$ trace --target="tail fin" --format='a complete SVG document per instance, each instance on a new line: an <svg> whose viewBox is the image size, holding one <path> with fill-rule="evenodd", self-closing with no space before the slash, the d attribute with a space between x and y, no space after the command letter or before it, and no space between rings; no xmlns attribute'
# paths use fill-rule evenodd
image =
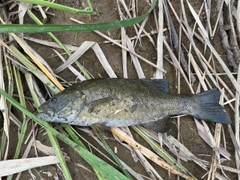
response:
<svg viewBox="0 0 240 180"><path fill-rule="evenodd" d="M226 124L230 124L231 122L230 118L228 114L224 108L219 103L220 96L220 92L218 89L214 89L212 90L206 91L198 94L194 96L196 104L197 107L192 107L194 108L193 112L193 116L207 121L221 123Z"/></svg>

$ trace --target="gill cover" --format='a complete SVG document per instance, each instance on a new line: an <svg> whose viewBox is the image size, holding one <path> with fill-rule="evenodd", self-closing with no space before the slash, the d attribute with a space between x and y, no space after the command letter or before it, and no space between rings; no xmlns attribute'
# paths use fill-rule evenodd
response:
<svg viewBox="0 0 240 180"><path fill-rule="evenodd" d="M84 105L86 100L86 96L83 92L79 91L69 91L66 89L60 93L50 99L41 105L38 109L39 110L37 114L36 115L37 117L45 120L51 122L66 123L70 123L75 120L78 114L81 110Z"/></svg>

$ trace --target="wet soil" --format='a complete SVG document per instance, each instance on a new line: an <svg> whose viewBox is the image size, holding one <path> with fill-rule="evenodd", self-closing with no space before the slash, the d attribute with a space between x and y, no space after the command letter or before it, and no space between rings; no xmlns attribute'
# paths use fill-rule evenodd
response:
<svg viewBox="0 0 240 180"><path fill-rule="evenodd" d="M99 43L111 66L118 77L123 77L122 67L121 52L120 48L109 43L104 43L106 40L93 32L77 32L75 33L53 33L64 43L79 46L85 41L94 41ZM49 18L47 23L58 24L75 24L68 18L73 17L86 23L105 22L119 20L117 9L116 2L111 0L104 0L100 1L92 1L96 14L91 16L85 15L78 15L61 11L51 10L56 16ZM183 117L181 120L180 141L196 156L209 161L211 158L212 150L198 135L193 119L190 117ZM91 167L68 146L61 142L60 143L63 152L65 152L68 158L67 164L74 180L82 179L91 180L97 179ZM117 155L132 168L143 175L148 177L148 175L140 163L135 161L131 158L131 153L113 138L110 132L105 132L105 136L109 145L113 150L116 146L118 150ZM89 50L78 60L95 78L108 77L100 63L92 51L93 50ZM62 63L51 48L34 43L28 42L32 48L36 50L49 64L54 69L59 67ZM155 47L151 44L147 38L142 38L140 43L136 43L136 52L156 64L157 53ZM43 167L32 170L32 174L36 175L36 179L54 179L57 175L60 180L64 178L58 166L54 166ZM177 82L175 69L168 61L164 61L164 68L168 71L165 75L170 83L170 92L176 93L176 88ZM199 179L204 176L205 172L199 166L192 162L181 162L189 171ZM57 0L56 2L74 7L81 8L86 5L78 0ZM165 180L170 179L176 179L176 176L159 167L153 163L151 163ZM14 141L14 137L17 137L17 132L18 128L13 125L11 128L11 143L12 154L9 154L9 158L12 158L17 141ZM141 62L144 73L147 78L152 78L155 72L154 68L145 63ZM75 81L75 76L69 70L65 70L57 75L71 82ZM144 29L148 32L156 29L153 14L152 12ZM128 58L128 72L129 78L137 78L137 75L129 56ZM111 39L120 39L120 29L115 29L101 32L110 35ZM90 142L104 152L104 150L87 134L79 130L75 127L80 134ZM46 145L51 146L47 135L40 132L36 138ZM145 1L139 0L139 14L142 14L149 9ZM226 163L234 167L234 150L233 145L229 143L227 149L232 155L231 160ZM33 37L46 40L51 41L50 37L45 33L29 34ZM174 120L173 127L169 134L175 137L177 136L176 120ZM186 93L191 93L182 79L181 92ZM135 139L145 146L151 149L138 135L134 133ZM23 172L20 179L32 179L29 172ZM135 36L132 26L125 29L127 30L128 37ZM170 2L172 2L176 9L180 9L180 2L176 0ZM109 161L95 150L90 150L104 160ZM202 1L196 1L194 5L199 9ZM236 176L228 172L229 179L233 179ZM156 44L157 35L151 35ZM61 53L66 58L68 56L58 49L56 50ZM32 23L26 16L26 22ZM29 156L35 156L34 150ZM188 20L191 22L191 15L189 14ZM216 38L216 45L220 40ZM226 137L230 137L226 130ZM188 41L186 38L185 44L188 45ZM167 55L166 49L163 55ZM228 138L227 142L232 142ZM164 146L167 151L168 149Z"/></svg>

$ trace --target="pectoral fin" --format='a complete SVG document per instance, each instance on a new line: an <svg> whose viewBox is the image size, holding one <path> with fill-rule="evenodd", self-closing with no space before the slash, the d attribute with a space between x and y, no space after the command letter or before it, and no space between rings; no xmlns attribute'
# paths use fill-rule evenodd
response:
<svg viewBox="0 0 240 180"><path fill-rule="evenodd" d="M99 134L103 133L103 132L106 128L106 127L104 123L97 123L95 124L94 124L91 126L92 130L96 133L101 133Z"/></svg>
<svg viewBox="0 0 240 180"><path fill-rule="evenodd" d="M155 132L166 133L170 130L172 126L172 122L170 116L166 117L162 119L152 122L142 124L142 126L148 129L155 131Z"/></svg>
<svg viewBox="0 0 240 180"><path fill-rule="evenodd" d="M89 113L93 113L92 112L100 110L102 106L104 106L110 103L110 101L111 101L109 97L104 98L100 99L90 102L88 105L89 109L88 110Z"/></svg>

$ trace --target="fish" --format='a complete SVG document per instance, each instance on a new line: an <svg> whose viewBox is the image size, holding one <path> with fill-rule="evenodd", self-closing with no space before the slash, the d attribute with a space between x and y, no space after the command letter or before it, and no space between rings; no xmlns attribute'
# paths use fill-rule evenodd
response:
<svg viewBox="0 0 240 180"><path fill-rule="evenodd" d="M206 121L225 124L230 124L231 120L225 108L219 104L220 92L218 89L214 89L202 92L198 94L172 94L168 92L168 81L165 79L132 79L109 78L105 79L96 79L86 80L72 85L48 100L39 107L36 116L39 118L49 122L62 123L66 123L71 125L84 126L89 126L101 129L107 127L121 127L135 125L142 125L155 131L163 133L168 132L171 128L171 116L183 114L189 115Z"/></svg>

